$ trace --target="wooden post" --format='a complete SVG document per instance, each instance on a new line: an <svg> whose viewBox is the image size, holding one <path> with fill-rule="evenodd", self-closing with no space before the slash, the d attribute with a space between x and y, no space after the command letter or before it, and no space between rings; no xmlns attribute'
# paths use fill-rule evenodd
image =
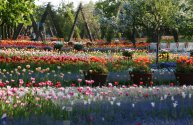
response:
<svg viewBox="0 0 193 125"><path fill-rule="evenodd" d="M76 13L75 19L72 27L68 41L69 43L73 37L75 29L76 24L77 26L79 12L80 12L82 4L80 2L80 4Z"/></svg>
<svg viewBox="0 0 193 125"><path fill-rule="evenodd" d="M159 29L156 30L156 36L157 38L156 43L157 41L156 50L156 64L158 64L159 60L159 43L160 45L159 41L160 43L159 36Z"/></svg>
<svg viewBox="0 0 193 125"><path fill-rule="evenodd" d="M38 28L37 29L37 25L35 21L33 16L31 15L32 26L36 35L36 40L37 42L39 37L40 37L42 41L44 40L42 35Z"/></svg>
<svg viewBox="0 0 193 125"><path fill-rule="evenodd" d="M61 29L57 20L56 19L54 12L53 12L51 7L49 4L48 9L48 14L50 15L51 19L52 22L55 30L57 34L57 37L61 38L64 37L62 33Z"/></svg>
<svg viewBox="0 0 193 125"><path fill-rule="evenodd" d="M80 9L81 9L82 16L84 21L85 21L85 25L89 36L90 41L92 42L93 40L92 33L91 35L90 29L87 22L84 14L82 8L82 4Z"/></svg>

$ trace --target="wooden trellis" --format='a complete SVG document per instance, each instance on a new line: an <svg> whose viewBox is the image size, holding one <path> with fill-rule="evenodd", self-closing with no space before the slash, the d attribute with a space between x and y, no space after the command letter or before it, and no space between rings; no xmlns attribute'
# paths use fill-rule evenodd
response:
<svg viewBox="0 0 193 125"><path fill-rule="evenodd" d="M90 41L92 42L93 40L92 33L91 35L90 29L86 20L84 13L82 9L82 3L80 3L80 4L77 11L74 22L73 27L72 27L68 41L71 41L73 37L75 30L75 26L76 26L78 22L78 18L80 11L81 13L81 14L85 23L86 29L88 33Z"/></svg>
<svg viewBox="0 0 193 125"><path fill-rule="evenodd" d="M44 13L41 18L40 23L40 24L44 24L46 19L49 14L51 18L51 22L53 23L54 28L57 33L57 37L62 37L61 33L62 35L62 33L55 17L55 15L52 10L51 7L50 3L49 2ZM43 30L43 25L39 25L39 29L37 26L37 24L32 14L31 17L32 25L35 35L36 33L36 40L40 39L38 38L40 37L43 42L46 39L43 36L42 32ZM18 36L21 32L24 25L25 24L19 24L15 31L14 30L13 40L15 40L19 37Z"/></svg>

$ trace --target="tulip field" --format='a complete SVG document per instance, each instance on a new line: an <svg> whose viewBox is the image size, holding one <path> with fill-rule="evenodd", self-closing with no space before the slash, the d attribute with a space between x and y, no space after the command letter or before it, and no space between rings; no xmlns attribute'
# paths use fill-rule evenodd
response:
<svg viewBox="0 0 193 125"><path fill-rule="evenodd" d="M193 125L193 0L0 0L0 125Z"/></svg>
<svg viewBox="0 0 193 125"><path fill-rule="evenodd" d="M156 69L154 68L155 62L155 54L151 53L146 50L136 49L131 59L122 55L122 50L114 52L110 51L105 52L97 51L80 51L74 50L66 51L50 50L50 51L42 49L43 45L39 43L33 43L34 46L39 46L39 48L26 48L26 44L23 44L22 48L14 47L13 46L22 45L17 42L11 47L3 47L0 51L0 105L1 109L0 112L2 124L15 125L88 125L110 125L108 124L117 125L164 125L189 125L193 124L193 86L179 85L178 81L175 77L171 77L175 73L175 68L171 69L164 68ZM130 69L136 64L145 61L147 61L143 64L150 63L149 70L154 73L152 81L150 83L146 84L142 82L139 84L133 82L129 73ZM89 67L95 64L99 64L94 70L98 68L98 66L105 65L105 67L108 72L108 77L105 83L98 83L91 79L86 79L84 72L88 70L91 72ZM175 54L171 52L169 61L163 58L159 59L162 63L166 62L173 64L179 58L188 56L179 53ZM54 46L55 45L50 43L46 45ZM1 44L8 45L8 43L2 43Z"/></svg>
<svg viewBox="0 0 193 125"><path fill-rule="evenodd" d="M169 124L175 124L179 125L184 124L192 124L193 122L192 92L193 88L192 86L174 87L173 86L167 87L162 86L158 87L139 87L133 86L129 87L125 86L120 87L112 86L110 83L109 86L100 88L100 87L93 88L89 87L58 87L60 88L52 87L41 87L43 88L35 87L32 88L28 87L11 88L10 86L2 88L0 91L1 100L0 102L2 110L1 113L7 113L8 119L7 123L17 125L24 124L28 124L32 125L36 124L56 124L60 125L65 124L124 124Z"/></svg>

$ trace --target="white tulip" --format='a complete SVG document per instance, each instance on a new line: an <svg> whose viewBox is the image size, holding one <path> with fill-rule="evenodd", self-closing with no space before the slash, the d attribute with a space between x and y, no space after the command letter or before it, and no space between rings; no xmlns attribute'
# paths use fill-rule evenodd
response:
<svg viewBox="0 0 193 125"><path fill-rule="evenodd" d="M186 98L186 96L185 92L182 92L182 97L185 98Z"/></svg>
<svg viewBox="0 0 193 125"><path fill-rule="evenodd" d="M164 95L164 99L167 99L167 95Z"/></svg>
<svg viewBox="0 0 193 125"><path fill-rule="evenodd" d="M134 102L132 105L133 109L135 106Z"/></svg>
<svg viewBox="0 0 193 125"><path fill-rule="evenodd" d="M122 105L121 104L119 101L117 104L116 102L117 106L118 106Z"/></svg>
<svg viewBox="0 0 193 125"><path fill-rule="evenodd" d="M154 109L155 105L155 102L151 102L151 105Z"/></svg>
<svg viewBox="0 0 193 125"><path fill-rule="evenodd" d="M177 105L177 100L174 104L173 102L173 107L176 108L178 104Z"/></svg>
<svg viewBox="0 0 193 125"><path fill-rule="evenodd" d="M189 94L189 98L193 97L192 96L192 94Z"/></svg>
<svg viewBox="0 0 193 125"><path fill-rule="evenodd" d="M174 96L173 97L172 95L171 100L174 101Z"/></svg>
<svg viewBox="0 0 193 125"><path fill-rule="evenodd" d="M110 104L113 105L115 103L112 101L110 101Z"/></svg>

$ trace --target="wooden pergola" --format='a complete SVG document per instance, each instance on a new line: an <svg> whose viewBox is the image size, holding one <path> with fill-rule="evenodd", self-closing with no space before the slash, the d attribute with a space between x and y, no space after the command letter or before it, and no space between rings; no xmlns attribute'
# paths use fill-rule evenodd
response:
<svg viewBox="0 0 193 125"><path fill-rule="evenodd" d="M55 15L52 10L50 3L48 3L45 11L41 18L40 22L38 23L43 24L44 24L48 15L51 17L51 21L53 24L54 28L57 33L57 37L64 37L60 35L62 34L62 32L58 23L57 22L56 17L55 19ZM38 25L33 16L32 14L31 16L32 26L29 26L30 29L32 27L34 31L35 35L36 33L36 40L35 38L36 42L39 38L40 37L43 42L46 39L43 36L42 31L43 33L43 25L39 25L39 28ZM20 23L14 32L13 38L11 39L16 40L21 32L23 27L24 27L24 24Z"/></svg>
<svg viewBox="0 0 193 125"><path fill-rule="evenodd" d="M81 2L76 13L75 19L72 27L68 41L68 42L72 40L75 30L75 28L78 22L78 17L81 12L81 14L82 15L85 25L86 29L88 33L90 41L92 42L93 40L93 38L89 27L85 17L84 13L82 9L82 4Z"/></svg>

